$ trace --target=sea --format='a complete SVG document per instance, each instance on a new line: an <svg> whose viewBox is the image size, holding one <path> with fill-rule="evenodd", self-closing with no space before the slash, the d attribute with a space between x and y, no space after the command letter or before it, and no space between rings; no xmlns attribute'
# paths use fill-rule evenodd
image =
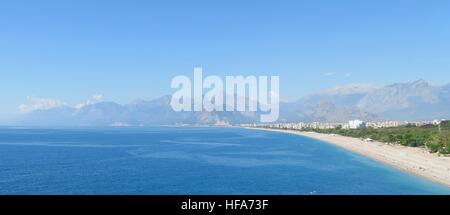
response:
<svg viewBox="0 0 450 215"><path fill-rule="evenodd" d="M274 194L315 195L342 194L346 195L383 194L391 195L408 194L450 194L448 187L427 180L321 141L305 137L284 133L236 128L192 127L136 127L70 128L6 127L0 127L0 194L137 194Z"/></svg>

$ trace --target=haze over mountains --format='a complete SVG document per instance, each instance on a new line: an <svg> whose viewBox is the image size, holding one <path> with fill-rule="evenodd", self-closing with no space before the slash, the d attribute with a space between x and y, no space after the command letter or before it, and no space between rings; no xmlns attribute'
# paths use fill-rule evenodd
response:
<svg viewBox="0 0 450 215"><path fill-rule="evenodd" d="M450 84L444 85L433 85L423 79L411 82L403 83L397 83L381 87L375 87L368 85L358 84L335 88L304 97L294 102L280 102L280 113L279 122L295 122L299 121L310 122L316 121L321 122L343 122L354 119L371 120L419 120L450 119ZM114 125L120 126L127 125L143 125L147 126L154 125L197 124L219 124L230 123L230 124L259 122L260 112L174 112L170 105L171 96L165 96L151 101L140 100L124 105L113 102L100 102L87 104L79 107L74 107L63 105L48 109L37 109L27 113L16 120L13 124L22 125L105 126Z"/></svg>

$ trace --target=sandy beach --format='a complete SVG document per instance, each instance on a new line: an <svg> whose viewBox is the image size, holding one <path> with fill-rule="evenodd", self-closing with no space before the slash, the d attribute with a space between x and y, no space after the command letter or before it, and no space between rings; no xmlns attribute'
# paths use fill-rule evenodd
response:
<svg viewBox="0 0 450 215"><path fill-rule="evenodd" d="M290 130L267 129L261 128L248 128L251 129L266 130L294 134L316 139L332 144L336 145L345 149L365 156L384 163L425 178L445 185L450 187L450 157L440 156L436 154L430 153L425 149L421 148L408 147L396 144L390 144L373 141L365 141L360 139L331 134L325 134L310 132L305 132Z"/></svg>

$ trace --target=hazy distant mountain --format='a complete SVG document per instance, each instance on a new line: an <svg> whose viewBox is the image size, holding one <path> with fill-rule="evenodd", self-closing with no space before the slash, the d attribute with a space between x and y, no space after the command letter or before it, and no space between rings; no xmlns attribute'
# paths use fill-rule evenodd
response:
<svg viewBox="0 0 450 215"><path fill-rule="evenodd" d="M413 82L393 84L376 90L366 95L357 105L360 108L387 118L391 118L405 120L422 120L442 118L450 118L450 101L449 86L441 86L433 85L423 80L419 80Z"/></svg>
<svg viewBox="0 0 450 215"><path fill-rule="evenodd" d="M434 85L424 80L412 81L414 82L398 83L378 88L362 85L351 85L347 87L334 88L334 89L300 99L297 103L310 107L311 111L304 114L307 116L317 116L316 112L321 113L323 108L317 105L324 102L335 105L335 111L330 111L322 121L333 121L339 119L357 118L362 119L374 119L413 120L428 120L446 118L450 118L450 85L440 86ZM315 117L311 117L315 120L319 120L321 118ZM342 108L348 109L343 113Z"/></svg>
<svg viewBox="0 0 450 215"><path fill-rule="evenodd" d="M99 126L118 125L122 126L127 125L143 125L147 126L154 125L196 124L240 123L245 123L256 122L259 117L258 112L240 112L236 111L232 112L193 112L177 112L173 111L170 105L171 96L163 96L161 98L149 101L141 100L137 100L127 105L123 105L112 102L100 102L86 105L76 108L65 106L50 109L38 110L25 114L17 120L17 124L26 125L53 125L76 126Z"/></svg>
<svg viewBox="0 0 450 215"><path fill-rule="evenodd" d="M376 88L370 85L364 84L353 84L346 86L338 87L327 90L304 97L295 102L289 103L283 103L279 106L281 111L280 118L280 122L293 122L297 121L312 122L316 121L319 122L342 122L354 119L360 119L371 120L378 119L379 117L364 110L356 106L367 94L376 90Z"/></svg>
<svg viewBox="0 0 450 215"><path fill-rule="evenodd" d="M349 86L338 87L304 97L295 102L291 103L281 104L280 109L281 109L280 120L285 122L302 121L308 122L319 121L319 122L324 121L338 122L347 121L353 119L376 119L376 116L358 108L357 105L360 100L369 93L377 89L369 85L359 84L347 85Z"/></svg>
<svg viewBox="0 0 450 215"><path fill-rule="evenodd" d="M304 103L305 100L301 100L298 102L285 105L290 106L288 110L284 109L285 110L281 109L280 120L282 122L293 122L297 121L310 122L343 122L355 119L373 120L380 119L378 116L357 108L342 105L338 105L329 100L325 99L320 101L312 103Z"/></svg>
<svg viewBox="0 0 450 215"><path fill-rule="evenodd" d="M423 80L413 82L392 84L384 87L376 87L360 84L334 88L302 98L295 102L280 102L280 122L290 122L301 121L310 122L315 121L342 122L354 119L370 120L381 119L406 120L415 120L450 119L450 85L441 86L433 85ZM102 102L84 105L80 107L59 106L51 109L37 110L26 114L17 120L17 124L28 125L68 125L77 126L82 125L93 126L116 125L163 125L186 124L250 123L259 121L260 112L240 112L236 111L230 112L174 112L170 105L171 96L165 96L151 101L137 100L129 104L123 105L112 102Z"/></svg>
<svg viewBox="0 0 450 215"><path fill-rule="evenodd" d="M303 98L296 102L297 110L305 118L310 117L309 121L332 121L350 119L366 119L364 120L379 119L408 120L428 120L446 118L450 118L450 85L440 86L434 85L424 80L418 80L412 82L402 83L398 83L382 87L375 88L368 85L352 85L345 87L340 87L329 90ZM326 111L324 111L324 103Z"/></svg>
<svg viewBox="0 0 450 215"><path fill-rule="evenodd" d="M418 105L422 103L429 104L435 104L439 102L439 91L441 90L439 87L431 85L427 82L423 80L418 80L418 81L407 83L399 83L390 85L376 90L368 94L358 103L358 107L362 108L369 111L377 113L381 113L386 111L403 109Z"/></svg>
<svg viewBox="0 0 450 215"><path fill-rule="evenodd" d="M51 109L45 110L36 110L32 112L23 115L10 124L27 125L73 125L72 121L74 112L77 110L71 107L63 106L64 107L59 107Z"/></svg>

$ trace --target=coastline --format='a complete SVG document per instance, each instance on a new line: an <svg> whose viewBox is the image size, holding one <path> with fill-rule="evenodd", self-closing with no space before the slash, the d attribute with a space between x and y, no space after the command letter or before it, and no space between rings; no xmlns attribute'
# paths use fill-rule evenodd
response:
<svg viewBox="0 0 450 215"><path fill-rule="evenodd" d="M326 134L310 132L306 132L290 130L285 130L262 128L245 127L243 128L293 134L311 138L323 141L327 143L335 145L347 150L370 158L389 165L399 169L450 187L450 157L440 156L436 154L429 153L426 149L420 148L409 147L396 144L389 144L375 141L371 142L366 141L356 138L330 134Z"/></svg>

